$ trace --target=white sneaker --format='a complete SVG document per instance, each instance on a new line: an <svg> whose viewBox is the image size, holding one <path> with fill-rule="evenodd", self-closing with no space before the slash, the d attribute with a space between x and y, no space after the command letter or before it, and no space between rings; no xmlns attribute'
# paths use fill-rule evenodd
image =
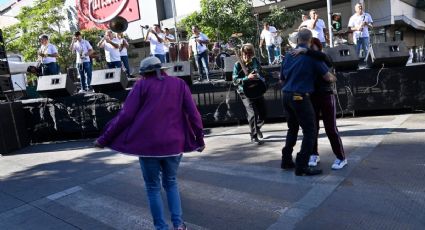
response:
<svg viewBox="0 0 425 230"><path fill-rule="evenodd" d="M77 92L79 93L85 93L85 90L82 89Z"/></svg>
<svg viewBox="0 0 425 230"><path fill-rule="evenodd" d="M309 161L308 165L312 167L318 166L316 165L320 162L320 158L319 155L311 155Z"/></svg>
<svg viewBox="0 0 425 230"><path fill-rule="evenodd" d="M336 159L332 165L331 169L332 167L332 169L337 170L341 169L347 165L348 163L346 159L342 160L338 159Z"/></svg>

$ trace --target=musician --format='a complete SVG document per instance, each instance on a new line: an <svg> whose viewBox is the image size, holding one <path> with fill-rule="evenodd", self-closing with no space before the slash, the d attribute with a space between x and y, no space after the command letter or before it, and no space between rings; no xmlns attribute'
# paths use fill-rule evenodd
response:
<svg viewBox="0 0 425 230"><path fill-rule="evenodd" d="M150 42L150 48L151 56L154 56L160 59L161 63L165 63L166 60L165 57L164 42L165 36L162 32L160 28L160 25L156 24L154 24L153 28L149 29L146 35L146 36L145 40Z"/></svg>
<svg viewBox="0 0 425 230"><path fill-rule="evenodd" d="M266 46L268 57L268 61L270 65L274 62L274 56L275 58L274 52L275 49L274 40L277 33L277 31L275 27L274 26L270 26L268 22L265 22L263 25L263 29L260 35L260 44L259 42L260 50L262 48L264 41Z"/></svg>
<svg viewBox="0 0 425 230"><path fill-rule="evenodd" d="M41 45L37 53L38 57L38 61L42 68L42 71L43 75L55 75L59 74L59 67L57 63L58 52L57 47L49 42L49 38L46 34L42 34L39 38Z"/></svg>
<svg viewBox="0 0 425 230"><path fill-rule="evenodd" d="M364 57L367 53L369 46L369 28L371 28L374 26L372 25L373 21L371 15L363 11L363 6L360 2L355 5L355 14L350 17L348 25L349 29L353 32L353 40L356 45L356 51L359 57L360 57L360 50L363 49L363 55Z"/></svg>
<svg viewBox="0 0 425 230"><path fill-rule="evenodd" d="M322 44L323 47L326 47L326 40L325 36L327 35L325 22L321 19L319 17L317 10L313 9L309 12L310 19L306 20L300 25L299 29L305 27L310 30L311 30L313 37L318 38Z"/></svg>
<svg viewBox="0 0 425 230"><path fill-rule="evenodd" d="M248 43L242 46L241 51L241 60L235 63L233 70L233 84L237 86L237 91L240 96L243 103L246 109L248 122L249 122L250 129L251 143L259 145L263 144L262 140L263 136L261 130L261 128L264 123L266 115L266 109L264 96L261 95L260 97L253 99L247 98L244 92L243 86L248 81L261 81L259 75L261 71L261 64L255 56L254 47L252 44ZM246 66L248 74L245 74L244 70L242 65Z"/></svg>
<svg viewBox="0 0 425 230"><path fill-rule="evenodd" d="M104 48L105 52L105 58L107 63L107 67L110 68L121 68L122 64L121 63L120 51L119 50L120 41L114 34L111 30L106 30L104 35L102 39L98 42L97 46L100 48Z"/></svg>
<svg viewBox="0 0 425 230"><path fill-rule="evenodd" d="M209 82L209 77L208 54L208 49L207 44L209 43L209 39L204 33L200 32L199 28L197 25L193 25L195 26L192 26L192 35L189 40L189 60L191 57L192 51L193 53L195 58L195 62L197 66L199 75L199 81L202 81L204 77L203 78L204 74Z"/></svg>
<svg viewBox="0 0 425 230"><path fill-rule="evenodd" d="M285 145L282 150L282 156L281 169L290 169L295 167L295 175L299 176L306 175L314 175L321 174L322 170L307 167L310 155L313 151L314 143L316 139L316 129L315 114L310 97L311 93L314 92L314 85L316 78L321 77L327 81L332 82L336 81L335 76L328 72L328 67L322 62L316 60L311 57L304 55L300 55L295 57L291 55L286 55L285 60L282 64L281 71L281 81L284 82L282 90L283 92L283 102L284 108L287 114L287 122L288 128ZM308 48L312 38L312 34L310 30L306 29L302 29L298 32L297 39L297 47ZM292 159L292 152L297 140L300 125L303 131L303 137L300 151L297 155L295 165Z"/></svg>
<svg viewBox="0 0 425 230"><path fill-rule="evenodd" d="M92 67L90 57L93 53L93 49L91 45L87 40L83 39L80 32L76 31L72 40L71 44L69 48L71 52L76 53L76 60L77 68L79 72L81 85L80 93L85 93L83 92L92 90L91 86L92 74Z"/></svg>
<svg viewBox="0 0 425 230"><path fill-rule="evenodd" d="M120 57L121 61L124 66L127 77L130 76L130 71L128 55L127 48L130 46L125 38L123 33L117 33L117 37L120 41L119 45Z"/></svg>
<svg viewBox="0 0 425 230"><path fill-rule="evenodd" d="M174 35L171 34L168 28L165 28L164 31L165 31L164 46L165 55L166 63L168 63L170 62L170 58L169 49L171 45L171 42L175 42L176 40L174 36Z"/></svg>

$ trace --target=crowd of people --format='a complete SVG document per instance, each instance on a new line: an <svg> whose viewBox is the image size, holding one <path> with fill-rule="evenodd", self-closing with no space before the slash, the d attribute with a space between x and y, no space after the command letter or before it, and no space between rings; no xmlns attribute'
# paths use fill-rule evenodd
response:
<svg viewBox="0 0 425 230"><path fill-rule="evenodd" d="M146 35L146 41L149 41L151 56L141 61L139 71L140 79L135 83L118 115L109 123L102 134L95 142L96 147L108 147L123 153L138 156L155 229L168 229L165 219L161 194L161 181L165 190L174 230L182 230L186 229L182 216L181 200L177 183L177 172L183 153L191 151L203 151L205 147L201 117L192 98L191 92L184 81L167 75L163 64L170 61L169 52L170 43L176 41L167 28L163 33L159 25L154 25ZM309 18L304 14L294 41L296 47L287 54L281 64L280 81L283 98L283 105L287 115L287 133L281 153L281 168L285 170L293 170L296 176L309 176L321 174L322 170L316 167L320 160L318 146L319 121L322 117L325 130L336 158L330 168L337 170L342 169L348 164L336 123L335 77L331 70L332 64L328 56L321 51L329 42L324 21L320 18L316 9L309 12ZM233 69L233 82L246 110L250 131L251 144L264 145L262 127L266 118L265 98L263 94L252 97L247 90L256 90L257 85L265 85L260 61L256 57L254 44L247 43L240 47L240 56ZM124 64L124 70L129 74L129 69L127 52L128 44L122 34L116 35L108 29L103 38L97 43L98 47L104 48L108 68L121 68ZM91 91L92 65L90 59L93 49L89 42L83 39L80 32L75 32L70 49L75 55L81 81L81 92ZM189 42L189 57L193 56L199 72L199 80L209 79L208 48L209 38L194 24ZM363 6L359 2L355 7L356 13L350 18L348 26L352 31L357 53L362 49L367 52L369 41L368 29L372 26L372 17L363 11ZM58 55L56 47L49 43L47 35L41 35L40 40L39 61L46 65L46 74L57 74L59 70L56 60ZM276 57L276 46L277 29L265 22L259 45L265 45L269 64L273 64ZM301 126L303 134L301 146L294 163L293 152Z"/></svg>

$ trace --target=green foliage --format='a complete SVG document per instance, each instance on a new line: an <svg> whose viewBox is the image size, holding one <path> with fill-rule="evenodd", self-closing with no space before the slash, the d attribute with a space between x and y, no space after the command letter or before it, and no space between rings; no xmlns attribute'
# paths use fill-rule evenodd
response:
<svg viewBox="0 0 425 230"><path fill-rule="evenodd" d="M23 7L17 17L19 21L19 23L9 27L5 28L3 33L6 41L6 51L23 55L25 61L37 61L37 51L40 46L38 38L41 34L47 34L51 43L57 46L59 55L58 62L61 67L62 73L68 67L74 66L75 59L75 55L70 53L69 48L73 35L70 31L66 31L62 28L66 28L66 23L64 15L64 0L36 0L33 7ZM98 39L99 30L94 29L92 30L82 31L83 36L86 36L95 49L93 45Z"/></svg>
<svg viewBox="0 0 425 230"><path fill-rule="evenodd" d="M270 24L275 26L278 29L285 30L291 28L294 24L300 17L302 13L302 10L290 11L288 10L284 7L276 6L276 5L270 7L270 13L266 19L265 20L265 21L270 23Z"/></svg>
<svg viewBox="0 0 425 230"><path fill-rule="evenodd" d="M256 34L256 25L255 18L251 12L252 6L252 0L201 0L201 12L195 12L183 19L179 25L187 31L189 37L191 34L191 25L199 25L201 29L211 40L226 40L234 33L243 33L243 39L248 42L248 41L252 42Z"/></svg>

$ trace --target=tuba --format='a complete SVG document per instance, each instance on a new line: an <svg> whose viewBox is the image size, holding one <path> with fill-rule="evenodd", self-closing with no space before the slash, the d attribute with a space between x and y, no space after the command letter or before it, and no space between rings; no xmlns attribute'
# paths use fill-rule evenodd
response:
<svg viewBox="0 0 425 230"><path fill-rule="evenodd" d="M121 33L125 31L127 31L126 30L128 26L128 21L124 18L120 16L116 16L116 17L109 21L109 27L113 32L117 33Z"/></svg>

